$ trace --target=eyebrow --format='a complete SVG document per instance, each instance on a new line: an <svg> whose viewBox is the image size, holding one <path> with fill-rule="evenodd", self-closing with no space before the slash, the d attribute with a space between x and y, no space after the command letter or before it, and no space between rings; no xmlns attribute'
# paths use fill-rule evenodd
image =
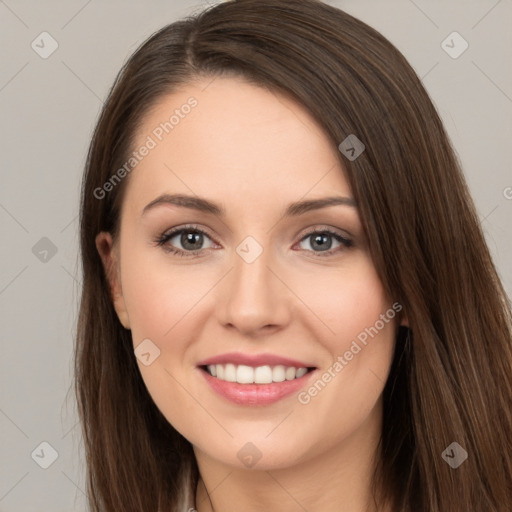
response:
<svg viewBox="0 0 512 512"><path fill-rule="evenodd" d="M180 194L162 194L144 207L142 214L143 215L155 207L168 204L196 210L201 212L208 213L221 217L225 217L225 210L219 205L206 199L196 196L192 196ZM340 196L333 196L317 199L300 201L289 204L284 214L284 217L298 216L311 211L338 205L347 206L357 208L356 204L353 198Z"/></svg>

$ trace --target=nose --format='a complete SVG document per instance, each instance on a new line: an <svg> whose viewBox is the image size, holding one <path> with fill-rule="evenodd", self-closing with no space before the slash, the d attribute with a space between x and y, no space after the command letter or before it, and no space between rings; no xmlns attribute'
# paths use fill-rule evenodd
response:
<svg viewBox="0 0 512 512"><path fill-rule="evenodd" d="M265 250L253 261L249 263L236 253L233 257L233 267L224 279L218 290L217 299L217 317L224 327L235 329L244 335L256 337L268 334L270 330L279 330L289 323L291 311L291 302L293 295L286 283L284 276L280 276L280 271L269 251Z"/></svg>

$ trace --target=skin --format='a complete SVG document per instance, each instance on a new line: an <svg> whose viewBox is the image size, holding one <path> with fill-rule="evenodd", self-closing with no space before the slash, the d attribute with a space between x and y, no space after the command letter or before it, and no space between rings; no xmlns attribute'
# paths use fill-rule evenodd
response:
<svg viewBox="0 0 512 512"><path fill-rule="evenodd" d="M234 77L192 83L160 101L143 122L137 137L137 148L158 125L193 95L199 103L137 166L130 174L122 209L120 237L113 243L109 233L99 233L95 242L109 275L115 308L123 326L132 332L134 349L148 337L161 353L148 367L137 360L143 380L154 401L170 423L192 443L200 471L195 507L199 511L285 511L360 512L374 509L370 499L370 479L381 429L382 393L390 367L399 319L395 317L306 405L299 403L296 393L271 405L252 407L233 404L211 390L196 365L201 359L232 351L252 354L271 353L312 363L322 375L364 329L372 326L395 302L387 296L370 257L357 208L340 204L283 219L285 207L294 201L332 196L352 197L337 151L308 112L292 100ZM169 229L190 224L206 232L199 255L181 257L167 252L154 241ZM196 195L218 203L226 210L225 218L173 205L160 205L142 214L143 208L163 192ZM308 232L315 228L332 230L354 242L349 248L330 236L331 254L325 257ZM264 250L250 265L235 250L250 234ZM262 458L250 469L236 455L247 442L255 444ZM186 251L179 234L166 244Z"/></svg>

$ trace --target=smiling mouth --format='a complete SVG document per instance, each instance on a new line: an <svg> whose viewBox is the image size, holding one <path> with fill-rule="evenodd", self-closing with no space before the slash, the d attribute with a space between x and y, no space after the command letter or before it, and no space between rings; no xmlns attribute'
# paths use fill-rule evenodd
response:
<svg viewBox="0 0 512 512"><path fill-rule="evenodd" d="M279 365L264 365L255 367L244 365L237 365L229 363L227 364L219 364L203 365L200 368L216 379L228 382L235 382L241 384L269 384L295 380L300 378L316 369L315 367L299 367Z"/></svg>

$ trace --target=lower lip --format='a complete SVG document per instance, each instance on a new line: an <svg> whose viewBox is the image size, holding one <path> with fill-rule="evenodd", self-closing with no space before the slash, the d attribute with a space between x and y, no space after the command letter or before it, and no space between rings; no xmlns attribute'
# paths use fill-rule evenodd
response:
<svg viewBox="0 0 512 512"><path fill-rule="evenodd" d="M306 382L315 371L311 371L299 378L287 381L265 384L242 384L235 382L230 382L215 378L205 370L201 369L201 372L209 385L216 393L236 404L241 405L268 405L276 402L292 394L297 392L304 386Z"/></svg>

